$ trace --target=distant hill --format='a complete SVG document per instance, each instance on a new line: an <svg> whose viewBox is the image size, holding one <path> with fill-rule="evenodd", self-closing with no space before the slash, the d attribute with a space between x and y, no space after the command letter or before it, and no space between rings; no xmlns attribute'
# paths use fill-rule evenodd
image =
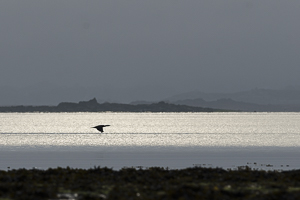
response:
<svg viewBox="0 0 300 200"><path fill-rule="evenodd" d="M234 93L212 93L194 92L186 93L178 95L165 99L167 101L171 103L182 105L196 106L207 107L218 109L223 109L245 111L256 111L279 112L300 112L300 90L292 89L277 90L259 89L254 89L252 90Z"/></svg>
<svg viewBox="0 0 300 200"><path fill-rule="evenodd" d="M157 103L131 105L133 104L105 103L99 104L95 98L88 101L80 101L79 103L65 102L60 103L56 106L8 106L0 107L0 112L104 112L108 111L115 112L209 112L222 111L219 109L206 108L183 105L178 105L167 103L162 101Z"/></svg>
<svg viewBox="0 0 300 200"><path fill-rule="evenodd" d="M280 90L258 89L233 93L206 93L197 91L193 92L180 94L164 99L160 102L142 101L135 101L129 104L117 103L111 103L105 102L99 104L95 98L88 101L80 101L79 103L65 102L60 103L56 106L4 106L0 107L0 112L103 112L107 111L118 112L203 112L228 111L242 111L251 112L255 111L262 112L300 112L300 89L289 88Z"/></svg>
<svg viewBox="0 0 300 200"><path fill-rule="evenodd" d="M187 105L192 106L207 107L216 109L233 110L237 111L254 112L254 111L261 112L300 112L300 104L294 105L274 105L270 104L264 105L249 103L242 102L238 101L235 101L231 99L219 99L215 101L206 101L202 99L188 99L186 100L182 100L174 102L172 103L179 105Z"/></svg>
<svg viewBox="0 0 300 200"><path fill-rule="evenodd" d="M254 89L252 90L233 93L206 93L198 91L180 94L164 99L164 101L174 102L176 101L188 99L202 99L206 101L215 101L221 99L231 99L237 101L248 103L259 104L287 105L298 104L300 103L300 89L283 89L279 90L261 89Z"/></svg>

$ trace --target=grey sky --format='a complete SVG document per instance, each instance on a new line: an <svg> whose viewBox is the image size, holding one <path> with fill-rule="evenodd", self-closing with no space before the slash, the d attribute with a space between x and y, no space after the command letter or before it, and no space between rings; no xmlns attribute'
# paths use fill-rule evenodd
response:
<svg viewBox="0 0 300 200"><path fill-rule="evenodd" d="M34 87L38 89L50 85L60 87L92 87L96 89L94 94L86 94L107 99L133 100L162 98L177 93L195 90L215 92L227 91L237 91L255 88L280 88L289 85L300 85L300 24L300 1L262 0L198 0L192 1L162 0L140 1L142 0L94 1L68 0L35 1L31 0L22 1L4 0L0 2L0 63L1 69L0 80L1 88L8 86L26 89Z"/></svg>

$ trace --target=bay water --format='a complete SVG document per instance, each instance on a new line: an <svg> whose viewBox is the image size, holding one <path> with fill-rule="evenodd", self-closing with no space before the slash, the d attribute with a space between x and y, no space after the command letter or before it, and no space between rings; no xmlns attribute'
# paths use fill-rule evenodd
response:
<svg viewBox="0 0 300 200"><path fill-rule="evenodd" d="M105 112L103 113L0 113L0 169L23 168L39 168L44 169L56 167L89 168L97 166L119 169L126 167L157 167L182 168L198 166L212 167L233 168L246 165L255 168L288 170L293 169L300 169L300 158L299 154L300 146L300 113L245 113L241 112L215 113L123 113ZM100 124L111 125L104 128L104 133L100 133L92 127Z"/></svg>

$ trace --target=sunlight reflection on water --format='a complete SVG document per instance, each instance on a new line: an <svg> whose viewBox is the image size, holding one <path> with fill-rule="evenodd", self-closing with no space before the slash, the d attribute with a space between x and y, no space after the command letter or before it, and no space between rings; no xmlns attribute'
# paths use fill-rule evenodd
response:
<svg viewBox="0 0 300 200"><path fill-rule="evenodd" d="M1 125L0 146L69 146L181 146L186 146L190 147L197 146L276 146L299 147L300 143L300 113L0 113ZM97 130L90 128L99 124L109 124L112 126L104 128L105 134L100 134Z"/></svg>

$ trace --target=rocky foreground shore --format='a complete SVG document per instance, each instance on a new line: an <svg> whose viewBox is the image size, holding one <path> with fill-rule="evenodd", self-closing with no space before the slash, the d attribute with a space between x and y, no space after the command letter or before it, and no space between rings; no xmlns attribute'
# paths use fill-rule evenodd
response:
<svg viewBox="0 0 300 200"><path fill-rule="evenodd" d="M235 170L226 170L218 168L205 168L199 167L177 170L173 170L161 168L125 168L117 171L112 169L96 167L91 169L58 168L45 170L31 169L24 169L0 171L0 199L75 199L146 199L300 199L300 170L284 171L272 171L254 170L247 167L240 167Z"/></svg>

